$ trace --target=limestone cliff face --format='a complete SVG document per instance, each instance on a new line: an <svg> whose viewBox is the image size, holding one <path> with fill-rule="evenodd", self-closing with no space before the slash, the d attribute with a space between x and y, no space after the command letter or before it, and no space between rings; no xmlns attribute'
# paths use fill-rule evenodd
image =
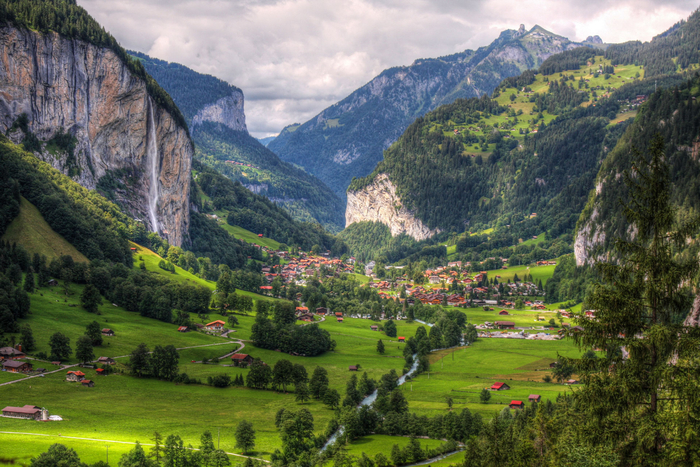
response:
<svg viewBox="0 0 700 467"><path fill-rule="evenodd" d="M419 241L429 238L441 231L438 229L430 230L421 220L416 218L413 213L404 207L396 192L395 187L386 174L379 174L372 183L360 190L347 192L346 227L356 222L367 221L381 222L389 227L393 237L404 233Z"/></svg>
<svg viewBox="0 0 700 467"><path fill-rule="evenodd" d="M30 130L42 141L51 140L61 129L75 137L76 145L73 155L54 151L47 144L37 155L87 188L95 189L102 178L121 184L122 188L115 196L132 215L145 221L152 230L157 230L175 245L181 245L186 238L189 225L189 202L190 174L193 146L185 128L181 127L168 112L153 103L147 92L145 82L132 74L118 56L111 50L51 33L45 34L4 26L0 31L0 131L6 132L21 114L27 114Z"/></svg>
<svg viewBox="0 0 700 467"><path fill-rule="evenodd" d="M201 124L205 121L223 124L235 131L242 131L247 133L247 127L245 122L244 105L244 97L242 91L234 91L232 95L220 99L214 103L210 104L199 110L192 120L192 126L194 127Z"/></svg>

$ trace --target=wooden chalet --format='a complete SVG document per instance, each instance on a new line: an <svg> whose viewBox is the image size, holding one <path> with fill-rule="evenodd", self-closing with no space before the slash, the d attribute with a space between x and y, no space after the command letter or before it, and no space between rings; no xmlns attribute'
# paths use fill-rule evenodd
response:
<svg viewBox="0 0 700 467"><path fill-rule="evenodd" d="M358 367L356 365L353 365L349 366L349 371L358 371Z"/></svg>
<svg viewBox="0 0 700 467"><path fill-rule="evenodd" d="M108 328L103 328L101 332L103 336L113 336L115 335L114 331Z"/></svg>
<svg viewBox="0 0 700 467"><path fill-rule="evenodd" d="M244 366L248 366L253 362L253 358L250 355L246 354L235 354L231 356L232 363L237 367Z"/></svg>
<svg viewBox="0 0 700 467"><path fill-rule="evenodd" d="M328 309L324 307L319 307L314 311L319 315L324 315L328 313Z"/></svg>
<svg viewBox="0 0 700 467"><path fill-rule="evenodd" d="M525 406L523 402L521 401L516 400L512 400L509 406L512 409L523 409Z"/></svg>
<svg viewBox="0 0 700 467"><path fill-rule="evenodd" d="M117 362L115 360L109 357L99 357L97 361L97 362L101 364L113 365Z"/></svg>
<svg viewBox="0 0 700 467"><path fill-rule="evenodd" d="M224 327L226 323L224 321L220 320L216 320L205 325L205 329L212 331L223 331Z"/></svg>
<svg viewBox="0 0 700 467"><path fill-rule="evenodd" d="M30 363L13 360L7 360L2 362L2 367L3 371L6 371L16 373L26 373L32 370L32 366Z"/></svg>
<svg viewBox="0 0 700 467"><path fill-rule="evenodd" d="M343 318L342 317L338 317L337 320L337 322L343 322Z"/></svg>
<svg viewBox="0 0 700 467"><path fill-rule="evenodd" d="M105 369L99 368L95 370L97 375L106 375Z"/></svg>
<svg viewBox="0 0 700 467"><path fill-rule="evenodd" d="M22 407L17 407L9 406L2 409L2 416L4 417L25 419L36 420L42 420L42 410L40 407L31 405L26 405Z"/></svg>
<svg viewBox="0 0 700 467"><path fill-rule="evenodd" d="M177 330L179 332L188 332L188 327L186 326L179 326Z"/></svg>
<svg viewBox="0 0 700 467"><path fill-rule="evenodd" d="M306 322L313 322L313 315L310 313L302 313L296 318L299 320Z"/></svg>
<svg viewBox="0 0 700 467"><path fill-rule="evenodd" d="M495 326L499 329L514 329L515 327L515 323L510 321L495 321Z"/></svg>
<svg viewBox="0 0 700 467"><path fill-rule="evenodd" d="M531 402L540 402L541 398L541 396L536 394L530 394L528 400Z"/></svg>
<svg viewBox="0 0 700 467"><path fill-rule="evenodd" d="M401 336L398 337L398 342L405 342L405 337Z"/></svg>
<svg viewBox="0 0 700 467"><path fill-rule="evenodd" d="M20 359L26 357L25 353L21 352L21 347L17 349L13 347L0 347L0 360L4 359L7 360Z"/></svg>
<svg viewBox="0 0 700 467"><path fill-rule="evenodd" d="M378 326L376 325L371 325L370 328L372 331L376 331L378 330Z"/></svg>
<svg viewBox="0 0 700 467"><path fill-rule="evenodd" d="M506 383L500 382L495 382L490 388L490 390L494 391L509 390L510 388Z"/></svg>
<svg viewBox="0 0 700 467"><path fill-rule="evenodd" d="M80 382L84 380L85 379L85 375L83 372L79 371L68 371L66 375L66 381L75 382Z"/></svg>
<svg viewBox="0 0 700 467"><path fill-rule="evenodd" d="M92 380L88 380L86 379L81 381L81 385L84 387L94 387L94 383Z"/></svg>
<svg viewBox="0 0 700 467"><path fill-rule="evenodd" d="M506 310L501 310L499 313L499 315L509 315L510 313Z"/></svg>

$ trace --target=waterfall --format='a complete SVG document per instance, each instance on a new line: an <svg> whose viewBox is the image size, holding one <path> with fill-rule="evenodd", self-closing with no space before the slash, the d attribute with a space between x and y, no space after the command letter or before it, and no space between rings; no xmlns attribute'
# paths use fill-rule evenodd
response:
<svg viewBox="0 0 700 467"><path fill-rule="evenodd" d="M152 232L159 232L159 226L157 218L158 192L159 179L158 175L159 171L159 161L158 149L156 139L156 131L153 113L153 105L149 96L148 101L148 116L147 139L147 158L148 168L150 172L150 183L148 195L148 209Z"/></svg>

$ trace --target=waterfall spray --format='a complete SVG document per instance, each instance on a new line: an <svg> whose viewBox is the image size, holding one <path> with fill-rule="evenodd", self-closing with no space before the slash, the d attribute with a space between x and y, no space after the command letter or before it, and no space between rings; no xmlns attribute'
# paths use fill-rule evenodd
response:
<svg viewBox="0 0 700 467"><path fill-rule="evenodd" d="M159 159L156 138L156 132L153 111L153 105L149 96L148 107L147 150L147 159L150 171L150 185L148 195L148 209L151 226L151 230L155 232L159 232L159 226L157 218L158 192L158 185Z"/></svg>

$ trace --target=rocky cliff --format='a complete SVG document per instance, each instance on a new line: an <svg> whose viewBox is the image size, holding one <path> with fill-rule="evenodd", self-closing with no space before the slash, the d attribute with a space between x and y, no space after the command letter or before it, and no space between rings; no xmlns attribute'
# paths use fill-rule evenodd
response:
<svg viewBox="0 0 700 467"><path fill-rule="evenodd" d="M347 191L346 227L356 222L367 221L381 222L390 228L393 237L404 233L419 241L427 239L440 232L439 229L431 230L415 217L412 212L404 207L396 192L395 187L386 174L378 174L372 183L357 191Z"/></svg>
<svg viewBox="0 0 700 467"><path fill-rule="evenodd" d="M87 188L94 189L101 184L114 187L113 195L132 215L145 221L152 230L157 230L174 245L181 245L186 238L189 224L189 204L190 172L193 146L186 129L179 125L167 111L155 104L147 92L146 83L131 73L125 64L112 50L74 39L65 38L54 32L43 34L22 28L4 27L0 29L0 131L7 132L23 113L28 117L28 128L42 143L37 155ZM52 139L64 131L74 139L74 149L64 151L51 144Z"/></svg>
<svg viewBox="0 0 700 467"><path fill-rule="evenodd" d="M198 111L192 120L192 127L199 125L206 121L216 123L220 123L235 131L242 131L247 133L244 110L244 98L243 93L239 90L234 90L232 95L218 99L215 103L208 104Z"/></svg>

